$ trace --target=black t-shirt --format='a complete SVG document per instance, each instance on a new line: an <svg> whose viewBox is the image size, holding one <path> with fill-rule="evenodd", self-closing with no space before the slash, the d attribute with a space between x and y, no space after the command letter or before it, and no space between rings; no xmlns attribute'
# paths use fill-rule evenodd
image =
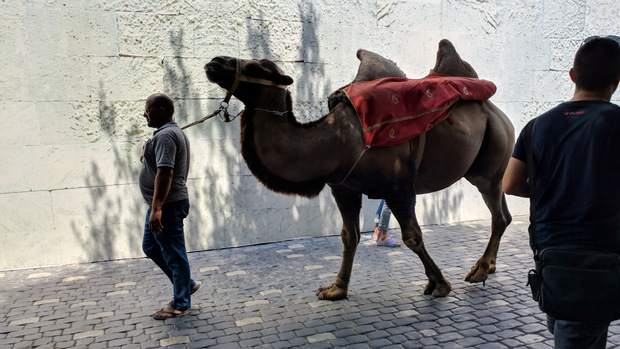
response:
<svg viewBox="0 0 620 349"><path fill-rule="evenodd" d="M535 122L532 131L532 152L534 167L533 195L530 202L535 205L535 218L538 250L553 246L580 246L606 250L620 253L620 106L604 101L564 102L530 122ZM523 130L519 136L512 157L526 162L525 138Z"/></svg>

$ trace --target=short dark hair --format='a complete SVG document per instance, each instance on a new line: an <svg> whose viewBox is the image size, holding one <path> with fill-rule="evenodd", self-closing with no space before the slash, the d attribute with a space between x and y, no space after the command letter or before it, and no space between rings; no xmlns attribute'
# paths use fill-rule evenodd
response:
<svg viewBox="0 0 620 349"><path fill-rule="evenodd" d="M589 91L600 91L605 89L611 84L617 83L620 76L620 44L611 38L599 37L586 39L576 53L573 66L576 86L581 89Z"/></svg>

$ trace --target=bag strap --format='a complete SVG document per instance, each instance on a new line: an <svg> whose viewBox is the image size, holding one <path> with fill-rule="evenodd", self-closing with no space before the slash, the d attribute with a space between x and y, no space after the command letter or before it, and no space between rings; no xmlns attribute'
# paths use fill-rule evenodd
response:
<svg viewBox="0 0 620 349"><path fill-rule="evenodd" d="M529 122L525 127L524 132L525 139L526 161L530 202L530 227L532 244L534 247L534 259L539 260L539 254L536 237L536 215L535 204L533 199L534 189L534 162L533 155L532 136L532 132L535 121L535 119Z"/></svg>

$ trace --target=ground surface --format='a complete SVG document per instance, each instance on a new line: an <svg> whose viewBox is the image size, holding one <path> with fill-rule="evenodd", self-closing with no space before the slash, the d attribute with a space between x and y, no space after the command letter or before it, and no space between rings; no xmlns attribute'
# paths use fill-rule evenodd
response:
<svg viewBox="0 0 620 349"><path fill-rule="evenodd" d="M194 296L192 314L172 320L156 321L149 316L171 298L171 285L150 260L140 259L0 272L0 348L70 348L79 347L102 348L245 348L249 347L278 348L302 347L309 348L552 348L552 340L544 325L544 317L530 298L526 280L527 272L533 265L526 235L526 217L517 217L502 239L496 272L487 280L486 285L464 283L463 278L485 248L490 230L490 221L424 227L424 238L429 252L454 287L448 298L438 299L421 294L427 281L419 258L407 248L379 248L371 241L369 233L364 234L357 252L348 299L336 302L318 300L314 293L317 288L331 283L340 265L342 247L339 237L309 238L240 248L190 253L193 278L202 282L202 287ZM620 346L620 328L615 322L610 328L608 348ZM400 241L399 230L389 233Z"/></svg>

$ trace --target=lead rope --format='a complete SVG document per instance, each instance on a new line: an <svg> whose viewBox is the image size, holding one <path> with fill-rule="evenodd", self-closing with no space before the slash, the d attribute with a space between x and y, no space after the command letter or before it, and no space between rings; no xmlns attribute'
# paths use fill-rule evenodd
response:
<svg viewBox="0 0 620 349"><path fill-rule="evenodd" d="M201 123L211 118L216 115L222 111L221 107L220 109L215 110L212 114L206 116L201 119L191 123L181 128L183 130Z"/></svg>

